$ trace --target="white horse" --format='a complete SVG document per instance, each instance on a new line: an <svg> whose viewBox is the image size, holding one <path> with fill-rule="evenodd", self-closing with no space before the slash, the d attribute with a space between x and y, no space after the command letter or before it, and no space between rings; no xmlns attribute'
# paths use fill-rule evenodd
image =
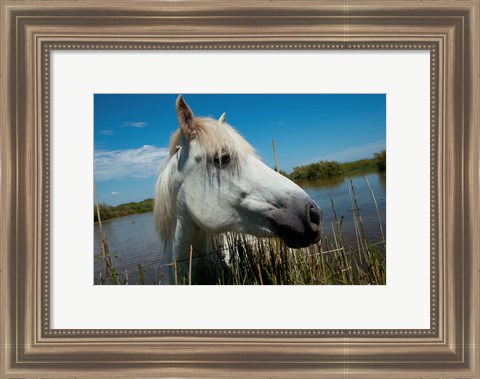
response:
<svg viewBox="0 0 480 379"><path fill-rule="evenodd" d="M176 100L176 112L180 127L173 135L170 142L170 154L161 167L156 185L154 213L156 226L162 239L165 243L165 262L188 261L192 245L194 257L204 255L211 250L212 235L220 233L233 232L249 234L260 237L278 237L284 241L287 246L296 248L308 246L319 241L321 234L321 211L313 200L296 184L267 166L257 157L251 145L226 122L225 113L218 121L210 118L196 118L181 94Z"/></svg>

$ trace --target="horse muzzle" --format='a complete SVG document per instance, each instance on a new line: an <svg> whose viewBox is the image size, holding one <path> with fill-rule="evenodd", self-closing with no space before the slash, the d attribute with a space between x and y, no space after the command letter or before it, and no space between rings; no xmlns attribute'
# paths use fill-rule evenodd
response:
<svg viewBox="0 0 480 379"><path fill-rule="evenodd" d="M293 204L282 209L278 209L272 212L272 219L277 236L282 239L287 246L291 248L296 248L307 247L312 244L317 242L321 239L322 231L321 223L322 219L322 212L313 200L309 198L301 201L294 201Z"/></svg>

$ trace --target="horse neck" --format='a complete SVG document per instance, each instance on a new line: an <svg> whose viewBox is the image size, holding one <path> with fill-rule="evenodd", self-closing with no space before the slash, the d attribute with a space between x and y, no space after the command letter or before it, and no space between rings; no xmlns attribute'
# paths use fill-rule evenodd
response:
<svg viewBox="0 0 480 379"><path fill-rule="evenodd" d="M211 249L211 234L197 227L191 222L187 224L185 222L181 224L177 223L175 236L175 240L172 245L172 258L178 260L184 260L189 258L190 252L190 246L192 249L193 256L202 256L209 253Z"/></svg>
<svg viewBox="0 0 480 379"><path fill-rule="evenodd" d="M211 235L210 233L203 230L199 229L196 233L195 237L192 239L191 244L194 255L199 256L203 256L211 252L212 246L211 239Z"/></svg>
<svg viewBox="0 0 480 379"><path fill-rule="evenodd" d="M187 265L190 257L190 246L192 247L193 259L193 278L195 283L197 272L196 268L198 261L198 257L204 256L209 252L211 247L209 234L205 232L200 232L194 239L184 238L181 240L166 240L164 247L164 262L167 264L165 281L170 284L175 283L175 278L174 269L172 264L175 260L178 265Z"/></svg>

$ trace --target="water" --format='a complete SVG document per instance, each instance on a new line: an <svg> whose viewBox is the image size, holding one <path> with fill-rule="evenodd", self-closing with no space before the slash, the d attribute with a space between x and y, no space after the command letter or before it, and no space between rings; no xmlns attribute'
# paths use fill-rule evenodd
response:
<svg viewBox="0 0 480 379"><path fill-rule="evenodd" d="M349 179L342 179L342 180L334 182L320 184L316 183L304 184L303 188L309 195L320 207L323 213L322 224L324 234L333 235L332 228L335 218L330 198L332 197L337 217L340 220L343 216L342 232L343 242L346 244L352 244L356 243L356 239L352 212L352 208L356 209L356 204L351 202L349 191ZM376 173L358 176L351 178L362 220L363 230L368 240L372 242L382 241L382 237L378 219L379 213L382 224L383 232L386 233L386 190L385 175ZM368 179L377 203L378 209L378 214L369 188L365 177Z"/></svg>
<svg viewBox="0 0 480 379"><path fill-rule="evenodd" d="M163 245L154 227L152 212L128 216L107 221L103 223L103 228L110 251L119 258L113 261L119 271L122 283L125 277L125 270L128 270L129 284L140 284L139 264L143 266L145 284L157 284L163 280L162 268L158 267L163 263ZM334 215L330 200L330 195L333 199L338 219L343 218L342 232L344 243L354 245L356 240L352 214L352 206L349 193L348 179L343 179L327 183L302 183L304 189L320 207L323 213L322 225L325 235L331 235ZM351 178L355 191L365 234L368 240L372 242L381 241L382 237L376 209L364 175ZM385 175L376 173L366 175L376 199L384 233L386 233L386 190ZM94 226L94 253L101 256L101 247L98 224ZM100 274L102 270L101 260L95 259L94 267L95 277L95 284L99 283Z"/></svg>
<svg viewBox="0 0 480 379"><path fill-rule="evenodd" d="M145 269L144 271L145 284L151 284L158 283L161 279L161 270L153 266L163 263L163 245L154 227L153 212L127 216L107 221L102 223L103 228L110 253L115 254L117 258L113 258L113 264L118 268L123 284L125 270L128 270L129 284L140 284L140 276L138 265L142 265ZM94 249L95 255L100 256L102 252L99 228L98 224L94 225ZM95 284L99 283L100 274L102 270L103 265L101 260L95 258L94 266L95 276Z"/></svg>

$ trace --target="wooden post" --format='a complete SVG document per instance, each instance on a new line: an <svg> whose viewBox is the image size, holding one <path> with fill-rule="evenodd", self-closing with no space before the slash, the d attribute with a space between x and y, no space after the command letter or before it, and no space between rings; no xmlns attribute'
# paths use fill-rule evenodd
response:
<svg viewBox="0 0 480 379"><path fill-rule="evenodd" d="M129 280L128 279L128 271L129 270L125 269L125 285L128 285Z"/></svg>
<svg viewBox="0 0 480 379"><path fill-rule="evenodd" d="M193 252L192 245L190 245L190 249L189 262L189 285L193 284L192 283L192 260Z"/></svg>
<svg viewBox="0 0 480 379"><path fill-rule="evenodd" d="M272 139L272 142L274 155L276 167L276 171L279 172L278 162L276 150L276 144L274 139Z"/></svg>
<svg viewBox="0 0 480 379"><path fill-rule="evenodd" d="M176 286L178 284L177 271L177 264L175 259L173 263L174 269L174 282Z"/></svg>

